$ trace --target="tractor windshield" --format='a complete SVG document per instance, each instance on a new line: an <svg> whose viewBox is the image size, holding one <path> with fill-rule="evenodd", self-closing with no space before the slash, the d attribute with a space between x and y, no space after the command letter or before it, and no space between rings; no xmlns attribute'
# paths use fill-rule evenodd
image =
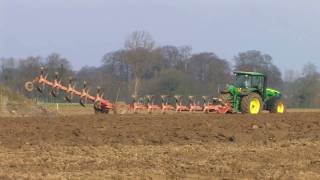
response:
<svg viewBox="0 0 320 180"><path fill-rule="evenodd" d="M246 88L250 87L250 82L251 84L250 77L251 76L245 75L238 75L240 74L236 75L236 79L235 86L241 88Z"/></svg>

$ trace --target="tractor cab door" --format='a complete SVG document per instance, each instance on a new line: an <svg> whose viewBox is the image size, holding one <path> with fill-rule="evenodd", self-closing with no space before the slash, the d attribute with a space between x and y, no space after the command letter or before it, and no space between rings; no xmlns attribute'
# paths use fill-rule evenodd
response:
<svg viewBox="0 0 320 180"><path fill-rule="evenodd" d="M252 76L251 79L252 88L256 89L259 93L260 91L261 96L264 97L265 91L264 84L266 83L264 82L265 80L264 76Z"/></svg>
<svg viewBox="0 0 320 180"><path fill-rule="evenodd" d="M263 77L261 76L252 76L252 88L253 88L260 90L258 91L263 90Z"/></svg>

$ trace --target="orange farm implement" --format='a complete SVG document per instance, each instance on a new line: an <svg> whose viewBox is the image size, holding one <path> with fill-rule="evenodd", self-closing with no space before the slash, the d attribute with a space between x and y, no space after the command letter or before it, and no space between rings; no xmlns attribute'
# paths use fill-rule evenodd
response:
<svg viewBox="0 0 320 180"><path fill-rule="evenodd" d="M28 91L32 91L35 87L39 92L43 93L46 86L50 87L50 93L53 97L57 97L60 92L64 92L66 101L71 102L76 95L79 99L79 103L83 106L89 101L93 103L93 106L96 113L107 113L111 111L122 114L128 111L132 111L136 113L144 111L151 113L156 111L164 113L171 111L174 112L199 112L224 114L227 113L243 113L258 114L264 110L270 111L272 113L284 113L286 108L282 98L282 94L278 91L267 87L267 78L264 74L253 72L234 72L236 81L235 81L234 85L227 85L225 89L220 92L220 98L214 98L210 96L203 96L201 102L196 100L196 96L188 96L188 102L184 102L183 96L179 95L172 96L164 95L160 95L157 102L154 95L150 95L139 97L137 94L132 96L133 101L128 105L117 103L113 103L103 97L102 89L99 86L95 95L91 95L86 82L84 82L81 90L77 90L73 79L70 78L67 86L62 85L58 72L52 81L48 80L48 75L44 73L44 68L42 68L39 76L32 81L25 83L25 89Z"/></svg>
<svg viewBox="0 0 320 180"><path fill-rule="evenodd" d="M57 97L58 96L60 91L64 91L66 93L65 100L69 102L71 102L74 97L78 96L80 100L79 101L80 105L85 106L88 100L89 101L93 102L95 112L107 113L111 110L115 110L116 109L116 105L112 103L108 100L103 98L103 94L101 92L101 88L99 87L97 88L97 92L95 96L91 95L90 94L88 87L87 89L87 84L84 80L83 84L83 88L80 90L75 89L75 84L72 78L69 78L69 82L67 86L62 85L61 81L59 78L58 73L55 74L55 77L53 81L49 81L48 78L48 74L44 75L44 70L42 67L40 75L33 80L25 83L25 88L27 91L31 91L35 88L41 93L43 93L46 86L50 87L51 89L50 93L53 97Z"/></svg>

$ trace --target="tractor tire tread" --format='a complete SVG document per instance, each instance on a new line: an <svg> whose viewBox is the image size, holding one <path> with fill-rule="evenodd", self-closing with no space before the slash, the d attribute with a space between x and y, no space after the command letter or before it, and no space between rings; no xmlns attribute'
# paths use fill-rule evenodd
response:
<svg viewBox="0 0 320 180"><path fill-rule="evenodd" d="M261 96L257 93L251 93L248 95L243 97L241 101L241 112L245 114L251 113L250 112L250 104L252 99L257 98L260 102L260 109L259 114L262 110L263 105Z"/></svg>
<svg viewBox="0 0 320 180"><path fill-rule="evenodd" d="M275 98L271 99L267 106L267 110L271 113L278 113L277 108L279 103L282 102L284 104L282 99L280 98ZM286 107L283 108L285 108L284 111L284 112L286 111Z"/></svg>

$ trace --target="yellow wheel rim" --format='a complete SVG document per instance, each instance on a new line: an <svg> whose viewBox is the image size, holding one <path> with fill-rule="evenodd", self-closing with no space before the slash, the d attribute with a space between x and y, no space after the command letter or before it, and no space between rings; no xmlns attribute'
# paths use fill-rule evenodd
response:
<svg viewBox="0 0 320 180"><path fill-rule="evenodd" d="M261 105L259 99L255 98L251 100L250 105L250 114L257 114L261 111L260 110Z"/></svg>
<svg viewBox="0 0 320 180"><path fill-rule="evenodd" d="M279 102L277 106L277 113L284 113L284 104L281 102Z"/></svg>

